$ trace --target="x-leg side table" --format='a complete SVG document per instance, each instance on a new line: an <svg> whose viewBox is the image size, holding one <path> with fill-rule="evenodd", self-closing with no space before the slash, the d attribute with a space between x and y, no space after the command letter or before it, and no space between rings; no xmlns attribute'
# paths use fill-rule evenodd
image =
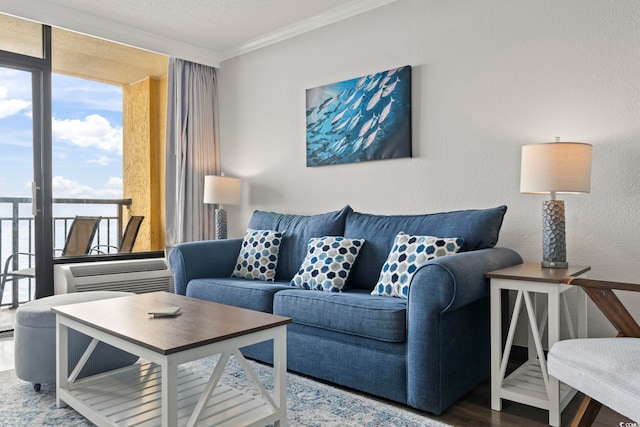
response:
<svg viewBox="0 0 640 427"><path fill-rule="evenodd" d="M545 347L542 340L545 328L547 329L547 349L560 339L560 326L562 316L566 322L571 337L586 337L587 318L586 313L586 295L582 291L577 292L577 336L571 317L565 294L569 289L579 289L561 282L563 278L569 276L578 276L589 271L591 267L571 266L567 269L552 269L544 268L535 263L526 263L489 273L485 276L490 278L491 320L491 405L493 410L500 411L502 407L502 398L544 409L549 411L549 424L555 427L560 426L560 413L577 392L548 375L544 353ZM520 313L525 310L528 326L528 360L508 376L505 375ZM503 351L502 346L502 315L501 311L503 291L516 291L516 297ZM538 323L539 309L536 294L547 294L547 306L543 309L540 323Z"/></svg>

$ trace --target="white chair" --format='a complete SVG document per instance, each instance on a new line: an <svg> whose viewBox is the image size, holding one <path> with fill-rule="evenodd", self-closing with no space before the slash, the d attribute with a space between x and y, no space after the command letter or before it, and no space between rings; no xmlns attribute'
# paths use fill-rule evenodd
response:
<svg viewBox="0 0 640 427"><path fill-rule="evenodd" d="M586 395L573 421L572 426L590 426L603 405L640 424L640 327L612 290L640 291L640 284L621 283L568 277L564 283L581 286L594 303L619 332L618 338L585 338L560 341L554 344L548 353L548 368L549 374Z"/></svg>

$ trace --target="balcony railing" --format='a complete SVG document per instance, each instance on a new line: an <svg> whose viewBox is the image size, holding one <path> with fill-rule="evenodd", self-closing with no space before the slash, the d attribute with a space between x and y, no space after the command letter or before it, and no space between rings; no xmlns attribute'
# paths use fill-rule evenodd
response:
<svg viewBox="0 0 640 427"><path fill-rule="evenodd" d="M30 211L32 198L6 197L0 197L0 275L8 257L14 253L21 252L34 253L34 217L25 213ZM102 216L92 246L109 247L117 247L122 234L123 224L123 212L125 207L129 207L132 203L132 199L89 199L53 198L54 207L58 205L97 205L91 209L97 212L91 216ZM53 240L55 249L62 249L71 224L75 215L62 215L53 217ZM22 279L19 285L19 302L21 303L32 299L34 294L32 279ZM32 267L33 259L29 257L14 257L13 269ZM2 300L2 306L12 303L12 287L7 283ZM99 214L100 205L115 206L115 214ZM60 251L56 250L53 255L60 255Z"/></svg>

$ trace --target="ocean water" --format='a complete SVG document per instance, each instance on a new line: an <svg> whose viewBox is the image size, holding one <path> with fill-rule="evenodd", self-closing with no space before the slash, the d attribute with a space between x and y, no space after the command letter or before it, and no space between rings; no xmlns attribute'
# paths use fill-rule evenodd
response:
<svg viewBox="0 0 640 427"><path fill-rule="evenodd" d="M35 245L34 239L33 218L20 215L17 240L18 246L14 248L13 220L11 216L1 215L0 220L0 266L2 275L6 266L7 260L14 252L29 253L34 253ZM117 218L109 216L105 209L98 231L92 245L108 245L117 246L119 242ZM59 256L64 245L68 228L71 224L73 217L67 217L66 230L64 220L54 220L54 255ZM33 298L35 291L35 281L30 279L22 279L18 281L19 293L19 301L27 301ZM12 282L8 281L6 284L2 298L2 305L12 302ZM33 257L26 255L18 255L18 268L24 268L33 266ZM8 272L14 268L9 266Z"/></svg>

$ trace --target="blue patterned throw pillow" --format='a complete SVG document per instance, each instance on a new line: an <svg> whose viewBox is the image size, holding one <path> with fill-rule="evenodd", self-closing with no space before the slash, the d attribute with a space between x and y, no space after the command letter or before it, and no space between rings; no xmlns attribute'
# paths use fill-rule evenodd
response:
<svg viewBox="0 0 640 427"><path fill-rule="evenodd" d="M417 270L429 260L439 257L457 253L465 240L458 238L442 238L430 236L414 236L400 232L396 237L392 248L385 263L382 268L377 284L371 294L375 295L408 298L410 284L413 276Z"/></svg>
<svg viewBox="0 0 640 427"><path fill-rule="evenodd" d="M329 236L318 238L311 238L308 244L306 256L299 270L290 282L291 286L301 287L305 289L337 292L341 292L346 280L364 242L364 239L349 239L337 236Z"/></svg>
<svg viewBox="0 0 640 427"><path fill-rule="evenodd" d="M284 232L279 232L271 230L255 230L249 229L244 237L240 252L237 259L236 266L231 276L248 279L255 279L265 281L274 281L275 277L279 251L280 246Z"/></svg>

